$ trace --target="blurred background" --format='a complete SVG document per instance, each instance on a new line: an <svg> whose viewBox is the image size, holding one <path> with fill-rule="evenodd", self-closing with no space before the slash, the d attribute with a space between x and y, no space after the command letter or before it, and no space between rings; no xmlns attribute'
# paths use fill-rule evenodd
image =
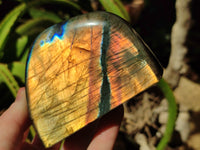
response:
<svg viewBox="0 0 200 150"><path fill-rule="evenodd" d="M71 17L90 12L100 10L108 11L116 14L127 20L149 46L158 58L165 69L163 77L167 81L175 96L178 110L176 117L175 127L171 139L168 143L166 150L200 150L200 122L199 118L200 114L200 66L198 61L200 58L200 0L120 0L82 0L0 0L0 95L0 115L11 105L14 100L19 87L25 86L25 68L27 56L31 46L36 36L49 26L71 18ZM154 86L145 91L124 104L125 114L114 149L119 150L123 149L126 150L133 149L148 150L155 149L160 140L164 134L168 117L168 102L158 86Z"/></svg>

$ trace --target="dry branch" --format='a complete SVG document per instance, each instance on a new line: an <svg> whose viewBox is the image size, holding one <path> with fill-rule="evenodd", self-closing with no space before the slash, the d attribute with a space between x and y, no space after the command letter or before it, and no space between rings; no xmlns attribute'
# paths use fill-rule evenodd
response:
<svg viewBox="0 0 200 150"><path fill-rule="evenodd" d="M191 16L190 5L192 0L177 0L176 3L176 21L174 25L173 26L171 36L171 54L168 67L167 68L164 74L164 77L173 88L174 88L178 85L180 77L180 75L184 73L187 69L186 65L184 61L185 56L187 53L188 49L185 44L186 42L186 38L191 25Z"/></svg>

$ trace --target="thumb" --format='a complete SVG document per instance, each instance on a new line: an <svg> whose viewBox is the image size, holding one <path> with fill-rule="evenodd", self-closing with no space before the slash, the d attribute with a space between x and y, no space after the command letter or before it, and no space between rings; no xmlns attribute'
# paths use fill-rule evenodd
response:
<svg viewBox="0 0 200 150"><path fill-rule="evenodd" d="M21 88L18 92L15 102L0 116L0 132L1 130L0 138L0 149L9 150L13 149L17 149L21 144L25 130L27 129L30 124L30 122L28 118L28 112L26 99L25 94L25 88Z"/></svg>

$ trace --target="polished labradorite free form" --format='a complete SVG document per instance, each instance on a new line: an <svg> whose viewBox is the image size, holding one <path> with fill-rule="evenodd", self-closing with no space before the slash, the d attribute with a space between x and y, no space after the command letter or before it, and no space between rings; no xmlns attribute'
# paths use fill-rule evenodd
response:
<svg viewBox="0 0 200 150"><path fill-rule="evenodd" d="M57 24L47 29L38 36L33 45L28 57L26 71L26 88L29 111L35 127L41 139L46 147L49 147L82 128L91 122L105 114L109 111L118 106L157 82L158 82L162 74L162 68L156 58L148 47L131 27L122 19L110 13L102 12L94 12L72 18L68 21Z"/></svg>

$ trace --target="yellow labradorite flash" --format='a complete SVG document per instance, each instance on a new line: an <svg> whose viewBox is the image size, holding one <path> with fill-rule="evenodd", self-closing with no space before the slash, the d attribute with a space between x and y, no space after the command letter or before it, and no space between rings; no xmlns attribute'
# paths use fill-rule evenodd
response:
<svg viewBox="0 0 200 150"><path fill-rule="evenodd" d="M26 88L29 111L35 127L46 148L49 147L72 134L108 112L159 81L162 75L162 67L154 55L148 47L138 35L124 20L113 14L105 12L94 12L72 18L68 21L57 24L47 29L38 36L33 45L28 57L26 69Z"/></svg>

